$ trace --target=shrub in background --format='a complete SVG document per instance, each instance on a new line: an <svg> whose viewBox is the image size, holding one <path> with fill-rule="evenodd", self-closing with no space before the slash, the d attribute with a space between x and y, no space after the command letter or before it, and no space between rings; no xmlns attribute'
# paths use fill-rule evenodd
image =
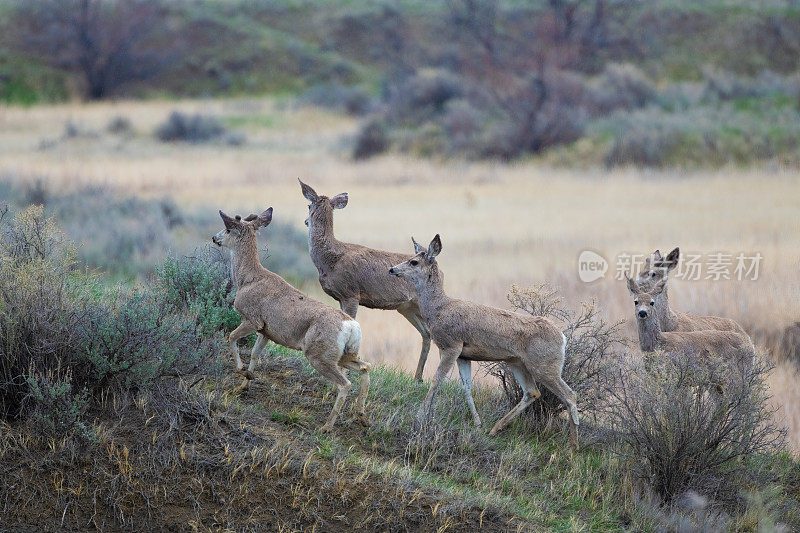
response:
<svg viewBox="0 0 800 533"><path fill-rule="evenodd" d="M221 138L227 132L222 124L215 118L197 114L193 115L188 114L177 111L173 111L165 122L158 126L155 134L158 139L165 142L175 142L180 141L192 143L201 143Z"/></svg>
<svg viewBox="0 0 800 533"><path fill-rule="evenodd" d="M353 151L353 158L357 160L367 159L384 152L389 148L389 140L386 131L386 126L380 120L371 120L362 127L356 138L355 145Z"/></svg>
<svg viewBox="0 0 800 533"><path fill-rule="evenodd" d="M355 116L362 116L377 110L379 105L375 98L369 94L367 90L360 86L347 86L335 82L315 85L304 91L297 99L299 105L312 105L346 113Z"/></svg>
<svg viewBox="0 0 800 533"><path fill-rule="evenodd" d="M690 489L719 500L730 501L737 497L744 481L756 481L755 486L763 484L751 478L758 472L748 468L746 461L777 450L782 446L785 430L778 428L772 420L765 379L770 366L760 359L755 363L747 356L727 361L655 353L647 355L637 366L620 365L617 371L620 386L610 390L614 400L610 405L608 419L614 431L619 453L630 463L635 474L667 503Z"/></svg>

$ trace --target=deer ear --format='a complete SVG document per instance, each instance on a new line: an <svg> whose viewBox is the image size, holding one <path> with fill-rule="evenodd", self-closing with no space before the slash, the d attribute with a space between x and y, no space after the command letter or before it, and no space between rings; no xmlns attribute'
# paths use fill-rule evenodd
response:
<svg viewBox="0 0 800 533"><path fill-rule="evenodd" d="M348 196L346 192L337 195L329 199L329 201L333 209L342 209L347 205L348 201Z"/></svg>
<svg viewBox="0 0 800 533"><path fill-rule="evenodd" d="M432 240L429 245L426 256L427 256L428 260L432 260L441 252L442 246L441 240L439 234L437 234Z"/></svg>
<svg viewBox="0 0 800 533"><path fill-rule="evenodd" d="M269 225L272 219L273 208L269 207L268 209L263 212L255 218L255 223L256 229Z"/></svg>
<svg viewBox="0 0 800 533"><path fill-rule="evenodd" d="M219 209L219 213L224 223L226 229L230 230L233 229L237 229L239 225L236 220L230 217L220 210Z"/></svg>
<svg viewBox="0 0 800 533"><path fill-rule="evenodd" d="M674 248L667 256L664 262L663 261L663 266L667 266L667 271L674 269L677 265L679 261L680 253L679 247Z"/></svg>
<svg viewBox="0 0 800 533"><path fill-rule="evenodd" d="M303 196L310 202L315 202L318 198L317 194L312 187L304 183L298 178L299 183L300 183Z"/></svg>
<svg viewBox="0 0 800 533"><path fill-rule="evenodd" d="M627 287L631 295L635 296L639 291L639 288L637 284L634 279L630 278L627 273L624 274L627 281Z"/></svg>
<svg viewBox="0 0 800 533"><path fill-rule="evenodd" d="M415 253L417 254L426 252L426 249L418 243L416 241L412 235L412 241L414 248Z"/></svg>

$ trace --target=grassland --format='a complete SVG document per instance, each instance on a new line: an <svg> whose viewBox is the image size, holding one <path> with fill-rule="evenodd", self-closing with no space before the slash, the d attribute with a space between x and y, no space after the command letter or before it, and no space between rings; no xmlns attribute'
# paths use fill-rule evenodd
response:
<svg viewBox="0 0 800 533"><path fill-rule="evenodd" d="M335 226L338 238L386 249L411 252L410 235L422 241L440 232L445 246L440 259L449 293L505 308L509 286L546 282L559 287L571 307L595 298L608 318L630 318L629 298L622 283L614 279L613 258L620 253L643 253L680 246L684 253L759 252L764 256L758 281L679 281L671 286L672 305L688 311L728 316L741 322L760 343L800 317L800 216L800 182L795 171L778 168L726 169L717 171L567 170L552 168L533 158L510 165L449 159L422 160L395 154L356 164L347 157L347 143L358 127L355 120L311 108L295 108L291 102L271 99L128 102L4 108L0 116L0 174L22 182L38 178L59 189L91 184L111 184L126 193L148 197L172 196L183 209L213 221L217 209L245 213L272 205L276 220L301 228L307 211L296 180L299 176L325 194L350 193L349 207L336 213ZM415 330L397 314L361 309L358 316L365 330L364 352L367 358L409 370L415 364L419 340ZM160 143L152 132L174 110L212 115L247 137L245 145ZM577 256L584 249L596 250L613 262L605 279L589 284L578 281ZM126 135L109 134L105 127L114 116L130 119L133 131ZM799 403L795 387L782 387L775 393L788 408ZM790 417L794 444L800 447L800 419ZM69 138L62 134L68 122L83 134ZM303 288L318 297L325 298L314 281ZM774 383L792 383L786 376L777 376ZM270 242L268 230L261 242Z"/></svg>
<svg viewBox="0 0 800 533"><path fill-rule="evenodd" d="M631 305L623 283L612 279L614 266L604 280L582 284L577 275L577 254L590 248L610 259L622 252L642 253L679 246L685 252L759 252L765 257L758 281L673 281L671 304L687 311L737 318L762 346L800 316L800 182L795 171L778 168L735 168L711 171L569 170L555 168L536 158L509 165L453 159L419 159L394 153L356 164L346 154L359 124L353 119L275 99L126 102L0 108L0 178L24 185L40 180L53 190L66 191L90 184L112 185L120 194L152 198L168 196L203 226L215 224L217 208L244 214L272 205L276 220L302 229L307 210L295 178L301 177L323 194L349 193L349 206L336 213L335 226L339 239L410 253L410 235L422 241L440 232L444 245L440 260L449 294L504 307L511 284L524 286L547 282L558 287L569 308L594 298L606 319L631 319ZM456 383L448 383L438 407L442 422L429 446L413 440L409 405L417 405L426 389L403 372L415 367L420 342L417 332L398 314L360 309L364 358L385 365L375 370L368 411L374 426L366 431L341 424L331 437L314 432L326 414L334 392L294 355L275 347L257 369L259 378L246 396L229 395L233 382L226 372L205 377L197 403L178 408L177 420L153 407L163 400L131 397L108 400L109 413L97 413L97 434L91 446L78 452L65 444L21 440L8 430L0 441L0 455L18 480L33 480L20 495L45 502L39 508L25 507L18 524L60 526L55 511L69 524L181 527L191 520L201 530L228 527L319 528L388 527L392 520L443 530L470 530L481 524L489 530L651 530L670 521L640 493L615 456L591 443L575 457L569 456L560 422L534 439L523 421L495 440L470 425ZM219 142L199 144L159 142L152 132L174 110L214 116L247 141L238 147ZM778 420L789 429L793 450L800 451L800 377L791 362L781 362L768 378ZM770 486L753 489L752 501L782 502L797 495L796 462L784 455L761 468L770 473ZM498 417L504 405L495 382L481 374L475 402L486 420ZM744 531L757 530L763 517L756 504L729 527ZM131 120L131 131L111 134L106 127L117 116ZM303 289L330 303L313 279L301 281ZM187 231L188 245L202 245L206 238ZM434 349L425 375L432 373L438 360ZM106 515L86 515L95 501ZM259 238L270 245L269 228ZM137 437L152 432L152 444ZM150 284L146 275L131 283ZM71 467L76 456L84 470ZM14 497L13 483L3 489Z"/></svg>

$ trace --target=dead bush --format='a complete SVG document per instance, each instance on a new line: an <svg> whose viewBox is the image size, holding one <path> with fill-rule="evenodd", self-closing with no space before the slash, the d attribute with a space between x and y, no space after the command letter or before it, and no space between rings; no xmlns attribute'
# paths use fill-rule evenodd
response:
<svg viewBox="0 0 800 533"><path fill-rule="evenodd" d="M774 451L782 445L785 432L774 424L767 404L768 396L764 380L771 366L761 359L753 363L751 358L746 356L726 361L654 353L647 356L636 365L620 365L617 370L619 386L610 391L614 400L610 405L608 420L616 435L617 451L630 464L635 475L667 503L690 489L723 502L732 501L739 496L739 488L745 480L752 481L759 472L747 468L746 460Z"/></svg>

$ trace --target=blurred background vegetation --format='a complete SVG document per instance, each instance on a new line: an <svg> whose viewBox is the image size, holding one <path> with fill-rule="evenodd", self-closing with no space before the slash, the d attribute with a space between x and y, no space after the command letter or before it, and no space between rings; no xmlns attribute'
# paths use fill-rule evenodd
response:
<svg viewBox="0 0 800 533"><path fill-rule="evenodd" d="M795 166L800 159L800 103L800 4L795 0L719 0L642 2L633 0L490 0L313 2L301 0L215 1L2 0L0 6L0 101L25 105L74 99L217 97L252 95L290 95L302 103L328 107L362 117L363 125L352 147L353 158L366 158L389 149L428 155L507 160L534 155L560 165L718 166L768 161Z"/></svg>

